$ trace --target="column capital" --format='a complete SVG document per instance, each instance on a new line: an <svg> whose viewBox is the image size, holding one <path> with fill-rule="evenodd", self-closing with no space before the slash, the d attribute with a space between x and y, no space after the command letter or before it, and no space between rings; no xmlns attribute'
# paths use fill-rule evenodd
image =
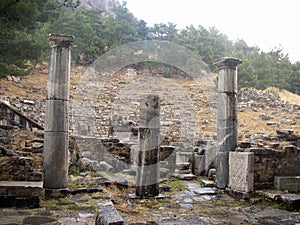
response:
<svg viewBox="0 0 300 225"><path fill-rule="evenodd" d="M70 35L58 34L49 34L50 46L51 47L61 46L67 48L73 47L72 46L74 42L75 38L75 37Z"/></svg>
<svg viewBox="0 0 300 225"><path fill-rule="evenodd" d="M238 65L242 63L242 60L237 58L229 57L224 57L219 59L214 62L214 65L218 66L220 69L223 68L227 68L236 69Z"/></svg>

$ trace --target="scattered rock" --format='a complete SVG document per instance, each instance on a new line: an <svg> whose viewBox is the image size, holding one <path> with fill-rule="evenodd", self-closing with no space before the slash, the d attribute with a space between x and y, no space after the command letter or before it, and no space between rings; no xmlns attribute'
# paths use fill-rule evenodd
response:
<svg viewBox="0 0 300 225"><path fill-rule="evenodd" d="M8 149L7 149L4 147L0 146L0 150L2 154L8 156L13 156L17 154L13 151Z"/></svg>
<svg viewBox="0 0 300 225"><path fill-rule="evenodd" d="M260 116L262 120L269 120L273 119L273 117L263 114Z"/></svg>
<svg viewBox="0 0 300 225"><path fill-rule="evenodd" d="M117 211L112 203L106 203L108 204L104 204L100 205L100 208L96 218L95 225L123 225L124 223L123 219Z"/></svg>

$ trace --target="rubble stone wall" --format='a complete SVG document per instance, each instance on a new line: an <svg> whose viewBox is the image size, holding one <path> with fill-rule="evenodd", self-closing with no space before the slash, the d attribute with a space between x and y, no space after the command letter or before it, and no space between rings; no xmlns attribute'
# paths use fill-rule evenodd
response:
<svg viewBox="0 0 300 225"><path fill-rule="evenodd" d="M254 153L254 190L268 188L273 188L274 184L274 176L300 176L300 150L293 146L285 147L284 151L279 151L271 149L261 148L254 148L249 150Z"/></svg>
<svg viewBox="0 0 300 225"><path fill-rule="evenodd" d="M0 125L0 181L42 181L43 179L42 170L41 172L42 164L43 139L36 137L31 131L27 130L20 130L18 127L6 125Z"/></svg>
<svg viewBox="0 0 300 225"><path fill-rule="evenodd" d="M9 105L4 102L0 102L0 124L5 125L13 125L21 127L24 129L30 129L32 130L34 128L38 129L43 130L43 127L36 122L32 119L26 116L21 113L16 109L13 107Z"/></svg>

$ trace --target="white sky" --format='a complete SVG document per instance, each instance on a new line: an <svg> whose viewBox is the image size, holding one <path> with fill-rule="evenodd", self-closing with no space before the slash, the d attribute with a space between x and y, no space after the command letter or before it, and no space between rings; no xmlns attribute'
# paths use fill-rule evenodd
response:
<svg viewBox="0 0 300 225"><path fill-rule="evenodd" d="M289 57L292 62L300 61L300 0L204 0L126 0L128 9L139 19L145 20L150 27L155 23L164 23L171 22L177 25L177 28L185 28L186 25L193 25L196 27L200 24L206 28L214 26L221 32L228 36L230 40L244 39L249 46L257 46L264 51L269 51L275 47L282 47L285 53L289 53Z"/></svg>

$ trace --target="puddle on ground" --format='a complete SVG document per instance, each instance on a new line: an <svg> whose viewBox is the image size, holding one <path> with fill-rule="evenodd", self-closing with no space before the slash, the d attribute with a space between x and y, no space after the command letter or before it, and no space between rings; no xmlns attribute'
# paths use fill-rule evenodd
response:
<svg viewBox="0 0 300 225"><path fill-rule="evenodd" d="M173 198L182 198L190 196L195 196L196 195L193 191L189 191L187 190L183 193L177 194L170 196Z"/></svg>
<svg viewBox="0 0 300 225"><path fill-rule="evenodd" d="M193 208L193 204L178 204L183 208Z"/></svg>

